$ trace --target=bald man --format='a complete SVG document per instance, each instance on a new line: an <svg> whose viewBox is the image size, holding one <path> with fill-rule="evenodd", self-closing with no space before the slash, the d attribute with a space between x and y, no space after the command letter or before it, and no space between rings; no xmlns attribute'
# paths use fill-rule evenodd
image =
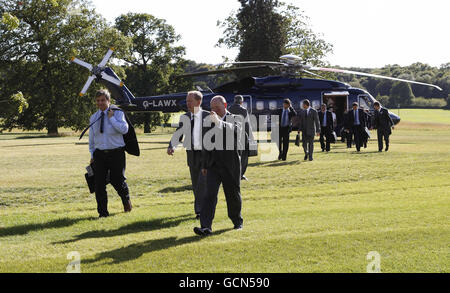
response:
<svg viewBox="0 0 450 293"><path fill-rule="evenodd" d="M208 118L209 118L209 126L204 138L204 148L202 152L202 173L206 178L206 192L201 204L200 219L201 227L195 227L194 231L197 235L206 236L212 234L212 223L215 215L218 193L221 184L222 184L227 204L228 216L234 225L234 229L238 230L242 229L243 221L241 214L242 203L240 187L241 177L241 159L238 152L243 149L241 142L241 125L233 114L227 111L227 104L225 98L221 96L216 96L211 101L211 108L210 117L206 117L204 126L208 128Z"/></svg>

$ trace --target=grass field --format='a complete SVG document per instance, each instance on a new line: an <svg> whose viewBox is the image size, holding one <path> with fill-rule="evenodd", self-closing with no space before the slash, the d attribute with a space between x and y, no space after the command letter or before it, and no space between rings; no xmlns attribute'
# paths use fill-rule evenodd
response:
<svg viewBox="0 0 450 293"><path fill-rule="evenodd" d="M221 190L213 228L216 234L207 238L198 238L191 229L198 224L193 215L193 199L184 150L178 150L173 158L164 154L170 134L140 135L142 157L127 157L127 175L135 210L128 214L123 213L120 199L108 185L110 218L98 219L94 195L89 194L84 181L84 167L88 164L89 156L86 137L80 144L76 137L46 138L39 133L14 133L0 135L0 272L65 272L68 264L67 254L72 251L80 252L82 272L365 272L369 261L365 258L370 251L376 251L381 255L381 272L450 272L450 112L441 110L400 110L402 121L393 132L390 152L378 153L376 141L372 140L367 149L358 154L339 143L332 146L332 153L317 153L313 162L304 162L301 150L292 144L287 162L263 162L251 157L247 176L251 181L242 183L244 230L234 231L226 213L224 196Z"/></svg>

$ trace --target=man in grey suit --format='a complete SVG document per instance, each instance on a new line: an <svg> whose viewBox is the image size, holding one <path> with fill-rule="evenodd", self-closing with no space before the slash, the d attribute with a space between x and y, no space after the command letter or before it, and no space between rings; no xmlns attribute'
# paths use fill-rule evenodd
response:
<svg viewBox="0 0 450 293"><path fill-rule="evenodd" d="M200 216L200 204L206 188L205 178L201 174L201 154L203 143L203 122L205 118L209 116L209 112L202 110L201 106L203 97L202 93L198 91L192 91L187 94L186 103L189 111L184 114L180 117L179 125L170 142L167 151L168 155L173 156L174 150L184 137L183 146L185 147L187 155L187 165L189 166L190 174L194 196L194 211L198 220Z"/></svg>
<svg viewBox="0 0 450 293"><path fill-rule="evenodd" d="M252 129L249 118L247 109L243 107L243 96L237 94L234 99L234 104L230 106L228 110L232 114L237 115L240 119L241 125L244 125L245 133L246 137L245 142L245 149L240 152L241 158L241 179L248 180L245 175L246 170L248 165L249 149L249 141L254 140L253 136Z"/></svg>
<svg viewBox="0 0 450 293"><path fill-rule="evenodd" d="M241 166L239 152L242 147L239 134L241 130L241 126L234 115L227 111L225 98L221 96L216 96L211 101L211 116L205 119L205 127L204 146L202 154L202 175L206 177L207 186L205 195L201 203L200 221L201 227L195 227L194 231L197 235L206 236L212 234L212 223L215 215L218 193L220 186L222 183L227 205L228 216L234 225L234 229L238 230L242 229L243 221L241 214L242 203L240 187L241 179ZM212 125L208 130L208 124Z"/></svg>
<svg viewBox="0 0 450 293"><path fill-rule="evenodd" d="M313 161L314 141L314 135L320 136L320 123L318 114L316 110L310 107L310 101L306 99L302 102L303 110L300 114L300 123L299 132L302 131L302 137L303 147L305 154L304 160L306 161L309 157L309 161Z"/></svg>

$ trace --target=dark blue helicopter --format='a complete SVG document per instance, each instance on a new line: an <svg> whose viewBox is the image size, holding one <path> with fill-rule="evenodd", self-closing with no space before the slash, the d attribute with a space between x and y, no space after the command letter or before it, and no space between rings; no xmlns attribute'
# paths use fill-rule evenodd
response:
<svg viewBox="0 0 450 293"><path fill-rule="evenodd" d="M280 56L280 62L256 61L226 63L218 65L221 69L210 71L187 73L181 76L186 77L234 72L252 69L269 68L280 72L278 76L255 77L245 77L222 85L212 90L199 89L204 95L202 107L209 111L210 100L217 95L224 96L230 106L237 94L244 96L244 107L259 120L258 128L270 129L270 117L276 111L282 108L283 99L289 98L292 102L294 109L299 110L304 99L309 99L313 107L318 109L324 103L333 108L336 115L337 125L336 133L340 133L338 129L342 128L344 113L350 109L353 102L358 102L361 108L374 111L373 104L375 100L371 94L364 90L352 87L345 83L331 80L300 78L298 74L306 74L321 77L310 71L319 71L367 76L424 85L443 90L435 85L419 82L353 71L331 68L314 67L303 64L298 56L290 55ZM185 98L187 93L177 93L159 96L135 97L111 69L105 66L113 52L111 48L97 67L73 57L71 61L88 69L92 74L79 95L84 95L93 81L95 80L105 85L111 93L118 106L126 111L137 112L160 111L166 113L173 113L187 110ZM390 112L391 117L396 125L400 122L400 117ZM240 67L225 67L231 65Z"/></svg>

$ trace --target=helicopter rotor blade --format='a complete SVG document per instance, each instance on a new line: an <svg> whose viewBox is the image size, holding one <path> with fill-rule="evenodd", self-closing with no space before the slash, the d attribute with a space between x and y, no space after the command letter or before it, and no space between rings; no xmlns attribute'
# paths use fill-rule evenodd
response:
<svg viewBox="0 0 450 293"><path fill-rule="evenodd" d="M77 57L72 57L71 62L75 63L86 68L90 71L92 71L93 67L92 65L88 63L76 58Z"/></svg>
<svg viewBox="0 0 450 293"><path fill-rule="evenodd" d="M101 75L102 79L103 79L111 83L121 87L124 85L123 82L118 79L115 78L109 75L104 72L101 72Z"/></svg>
<svg viewBox="0 0 450 293"><path fill-rule="evenodd" d="M240 62L228 62L215 65L217 67L227 65L242 65L246 64L253 65L271 65L286 66L286 64L284 63L269 61L242 61Z"/></svg>
<svg viewBox="0 0 450 293"><path fill-rule="evenodd" d="M80 97L81 96L85 95L90 86L95 79L96 77L97 76L93 75L89 77L86 83L80 93Z"/></svg>
<svg viewBox="0 0 450 293"><path fill-rule="evenodd" d="M99 64L98 66L100 67L104 67L107 63L112 55L114 51L114 48L110 48L106 54L103 59Z"/></svg>
<svg viewBox="0 0 450 293"><path fill-rule="evenodd" d="M302 69L302 71L313 76L319 77L319 78L323 79L323 77L319 75L304 69Z"/></svg>
<svg viewBox="0 0 450 293"><path fill-rule="evenodd" d="M351 74L370 77L400 81L409 83L422 85L429 86L433 87L441 91L443 89L436 85L420 82L402 79L384 76L379 75L353 71L340 69L330 68L309 67L308 69L310 70L321 71L337 73Z"/></svg>
<svg viewBox="0 0 450 293"><path fill-rule="evenodd" d="M223 73L231 73L237 71L247 70L252 69L260 69L269 67L265 65L264 65L261 65L257 66L252 66L240 67L221 69L208 71L194 72L178 75L178 77L192 77L199 76L216 74Z"/></svg>

